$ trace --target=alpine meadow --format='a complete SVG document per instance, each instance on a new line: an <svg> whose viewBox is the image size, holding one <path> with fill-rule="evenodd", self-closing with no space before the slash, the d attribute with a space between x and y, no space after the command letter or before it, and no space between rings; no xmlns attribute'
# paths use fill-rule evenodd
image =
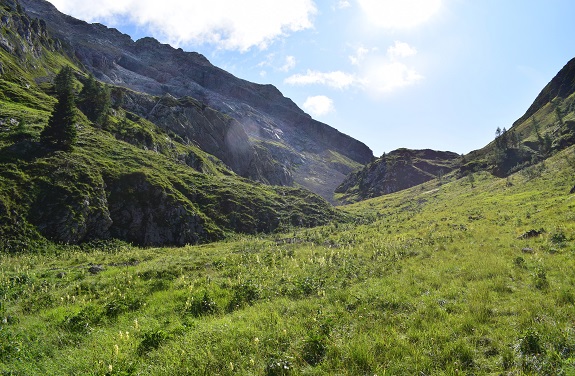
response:
<svg viewBox="0 0 575 376"><path fill-rule="evenodd" d="M524 115L506 129L493 129L493 142L467 154L400 148L376 158L368 146L309 116L274 86L251 83L212 65L205 57L146 38L135 41L117 30L64 15L45 0L0 0L0 374L7 375L575 375L575 58L545 86Z"/></svg>

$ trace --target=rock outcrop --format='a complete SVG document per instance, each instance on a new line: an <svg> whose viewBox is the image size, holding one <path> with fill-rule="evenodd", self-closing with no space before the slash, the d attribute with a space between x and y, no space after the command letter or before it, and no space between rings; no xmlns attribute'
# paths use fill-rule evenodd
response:
<svg viewBox="0 0 575 376"><path fill-rule="evenodd" d="M122 239L138 245L155 246L168 244L181 246L188 244L195 244L209 240L215 240L216 236L206 231L206 220L198 214L192 203L176 192L151 181L149 176L141 172L133 173L125 174L109 182L109 204L110 216L113 222L109 232L115 238Z"/></svg>
<svg viewBox="0 0 575 376"><path fill-rule="evenodd" d="M350 174L346 179L335 191L341 195L342 202L353 202L392 193L418 185L441 176L455 169L460 156L452 152L433 151L428 149L422 150L398 149L382 156L357 173Z"/></svg>

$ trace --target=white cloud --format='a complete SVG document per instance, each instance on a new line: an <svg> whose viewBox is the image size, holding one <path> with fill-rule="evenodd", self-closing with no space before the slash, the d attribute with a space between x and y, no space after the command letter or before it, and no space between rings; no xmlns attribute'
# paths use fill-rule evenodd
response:
<svg viewBox="0 0 575 376"><path fill-rule="evenodd" d="M368 49L363 47L359 47L356 51L355 55L348 56L352 65L358 65L364 60L366 55L370 52L369 51Z"/></svg>
<svg viewBox="0 0 575 376"><path fill-rule="evenodd" d="M389 93L401 88L413 85L421 81L424 77L414 69L405 64L402 59L417 55L417 50L404 42L397 41L388 48L385 54L378 53L378 48L368 49L362 46L355 50L355 54L349 57L351 62L356 68L357 72L349 73L340 71L328 72L323 72L308 70L306 74L294 74L283 81L292 85L325 85L333 88L344 89L356 87L377 96Z"/></svg>
<svg viewBox="0 0 575 376"><path fill-rule="evenodd" d="M442 0L358 0L359 5L370 22L378 27L389 29L410 29L419 26L429 20L439 11L442 5Z"/></svg>
<svg viewBox="0 0 575 376"><path fill-rule="evenodd" d="M317 96L308 97L303 106L304 110L305 110L313 116L317 116L317 117L329 114L335 110L333 100L326 96L321 95Z"/></svg>
<svg viewBox="0 0 575 376"><path fill-rule="evenodd" d="M337 6L338 9L344 9L350 7L351 7L351 3L349 1L345 0L339 0Z"/></svg>
<svg viewBox="0 0 575 376"><path fill-rule="evenodd" d="M362 65L362 72L360 81L363 88L367 91L375 95L387 94L401 88L413 85L422 80L423 76L413 69L408 67L401 59L417 55L417 50L405 42L395 41L394 45L389 47L385 56L369 56Z"/></svg>
<svg viewBox="0 0 575 376"><path fill-rule="evenodd" d="M291 76L284 80L285 83L293 85L304 85L317 84L330 86L331 88L343 89L347 88L353 84L356 80L354 75L340 71L326 72L321 72L310 70L308 70L306 74L296 74Z"/></svg>
<svg viewBox="0 0 575 376"><path fill-rule="evenodd" d="M280 68L280 71L287 72L295 68L296 64L296 60L294 56L287 56L285 60L285 64Z"/></svg>
<svg viewBox="0 0 575 376"><path fill-rule="evenodd" d="M271 53L266 56L265 60L262 61L255 66L261 68L270 67L276 71L287 72L295 68L297 64L296 58L290 55L286 56L282 62L278 57L276 53Z"/></svg>
<svg viewBox="0 0 575 376"><path fill-rule="evenodd" d="M366 66L360 80L361 84L365 90L375 95L387 94L401 88L415 84L423 79L423 76L403 63L395 61L391 62L377 58L370 61Z"/></svg>
<svg viewBox="0 0 575 376"><path fill-rule="evenodd" d="M395 45L388 47L387 53L389 58L394 59L403 58L413 56L417 54L417 50L408 44L403 42L395 41Z"/></svg>
<svg viewBox="0 0 575 376"><path fill-rule="evenodd" d="M311 18L317 11L313 0L250 0L238 1L216 0L207 1L193 0L102 0L96 1L74 0L50 0L60 11L91 22L98 21L113 23L122 17L140 26L147 27L157 38L165 40L174 45L210 43L224 49L246 51L255 46L263 50L276 39L287 34L313 27Z"/></svg>

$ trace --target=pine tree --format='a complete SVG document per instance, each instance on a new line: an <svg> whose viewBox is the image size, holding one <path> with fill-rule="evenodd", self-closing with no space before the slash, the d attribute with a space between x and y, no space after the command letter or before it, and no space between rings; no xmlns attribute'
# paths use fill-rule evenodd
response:
<svg viewBox="0 0 575 376"><path fill-rule="evenodd" d="M97 82L91 74L86 81L82 90L79 95L78 107L89 119L95 123L103 125L106 122L109 109L111 105L111 94L109 89L105 86Z"/></svg>
<svg viewBox="0 0 575 376"><path fill-rule="evenodd" d="M68 91L72 91L73 79L73 71L71 67L65 65L56 76L54 80L54 87L57 97L64 94Z"/></svg>
<svg viewBox="0 0 575 376"><path fill-rule="evenodd" d="M47 125L40 134L41 142L49 146L64 150L69 150L75 142L77 137L76 122L76 116L74 102L74 96L72 82L73 75L71 68L65 66L56 77L55 82L55 86L58 100L52 112Z"/></svg>

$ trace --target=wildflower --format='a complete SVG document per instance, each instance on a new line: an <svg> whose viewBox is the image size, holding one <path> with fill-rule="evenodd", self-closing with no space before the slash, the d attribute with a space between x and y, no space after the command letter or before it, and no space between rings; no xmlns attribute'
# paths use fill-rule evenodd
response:
<svg viewBox="0 0 575 376"><path fill-rule="evenodd" d="M118 344L115 344L114 347L114 352L117 357L119 353L119 348Z"/></svg>

